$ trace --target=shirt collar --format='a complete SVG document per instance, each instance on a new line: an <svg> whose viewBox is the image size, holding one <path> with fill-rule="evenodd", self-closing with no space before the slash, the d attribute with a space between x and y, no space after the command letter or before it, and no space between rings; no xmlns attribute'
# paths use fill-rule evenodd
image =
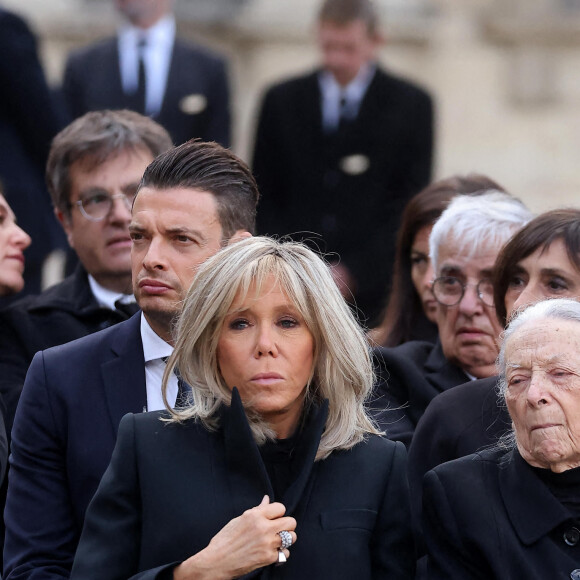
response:
<svg viewBox="0 0 580 580"><path fill-rule="evenodd" d="M101 285L89 273L88 278L89 284L91 291L100 307L115 310L115 302L120 299L124 303L132 303L136 301L133 295L115 292L106 288Z"/></svg>
<svg viewBox="0 0 580 580"><path fill-rule="evenodd" d="M376 68L375 63L365 63L359 70L355 78L348 84L342 88L330 71L325 70L321 71L319 78L320 86L324 95L335 95L337 99L339 95L344 95L349 102L360 102L362 99L374 75Z"/></svg>
<svg viewBox="0 0 580 580"><path fill-rule="evenodd" d="M173 347L168 343L156 334L149 324L144 315L141 315L140 327L143 346L144 359L146 363L150 361L170 356L173 351Z"/></svg>
<svg viewBox="0 0 580 580"><path fill-rule="evenodd" d="M151 27L147 29L140 28L133 25L128 22L124 22L119 29L118 35L121 46L128 46L136 47L139 39L146 38L148 46L155 46L156 48L163 44L172 44L175 38L175 31L176 27L174 15L168 14Z"/></svg>

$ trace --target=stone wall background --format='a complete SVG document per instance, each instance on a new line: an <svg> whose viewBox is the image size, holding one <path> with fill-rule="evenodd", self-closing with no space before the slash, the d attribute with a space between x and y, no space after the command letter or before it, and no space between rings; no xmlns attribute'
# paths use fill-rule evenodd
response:
<svg viewBox="0 0 580 580"><path fill-rule="evenodd" d="M427 87L436 99L438 121L435 178L473 171L488 174L528 203L535 212L564 205L580 205L580 0L376 0L382 15L387 40L379 56L382 65ZM234 148L244 159L250 159L255 117L261 93L268 84L316 65L317 57L312 28L319 0L177 0L178 28L181 35L210 45L229 58L233 92ZM117 18L109 0L4 0L2 4L26 17L39 36L41 53L50 82L58 86L68 50L114 32Z"/></svg>

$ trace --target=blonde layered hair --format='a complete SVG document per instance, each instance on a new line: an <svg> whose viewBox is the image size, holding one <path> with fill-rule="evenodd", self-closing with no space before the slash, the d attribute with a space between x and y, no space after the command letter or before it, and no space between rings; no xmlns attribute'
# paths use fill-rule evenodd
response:
<svg viewBox="0 0 580 580"><path fill-rule="evenodd" d="M173 422L197 418L209 431L218 428L218 409L222 404L230 405L231 392L220 374L217 358L217 347L224 321L238 292L245 298L254 283L257 296L269 275L275 278L301 315L313 337L315 346L313 369L306 391L304 407L329 399L329 414L316 459L324 459L334 450L350 448L362 441L367 433L380 434L365 411L364 402L373 387L374 375L370 355L364 334L338 290L324 261L303 244L277 241L266 237L253 237L225 247L201 266L187 294L177 327L175 349L168 362L163 381L163 396ZM190 407L177 410L171 408L166 397L169 376L176 366L183 379L192 387L193 395ZM245 404L246 413L256 442L260 444L276 435L255 411Z"/></svg>

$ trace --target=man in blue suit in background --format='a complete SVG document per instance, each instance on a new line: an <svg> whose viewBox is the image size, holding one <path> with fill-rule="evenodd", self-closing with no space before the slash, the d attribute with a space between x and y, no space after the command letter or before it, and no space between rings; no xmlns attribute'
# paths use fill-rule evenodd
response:
<svg viewBox="0 0 580 580"><path fill-rule="evenodd" d="M66 65L62 88L71 116L77 117L91 110L127 108L150 116L168 130L176 145L196 137L209 141L214 140L227 147L230 143L229 89L225 64L222 58L206 48L176 39L176 24L172 12L173 0L115 0L115 4L124 19L115 37L105 39L71 54Z"/></svg>
<svg viewBox="0 0 580 580"><path fill-rule="evenodd" d="M133 244L131 256L133 292L143 312L115 326L64 345L37 353L29 369L17 411L12 436L11 470L5 516L4 578L65 578L69 576L86 509L109 462L115 442L119 421L124 414L164 408L160 386L166 358L172 351L171 330L198 265L223 246L249 236L254 230L258 190L248 167L229 151L214 143L192 141L160 155L147 168L135 199L129 228ZM168 393L171 403L177 399L178 385L175 377Z"/></svg>

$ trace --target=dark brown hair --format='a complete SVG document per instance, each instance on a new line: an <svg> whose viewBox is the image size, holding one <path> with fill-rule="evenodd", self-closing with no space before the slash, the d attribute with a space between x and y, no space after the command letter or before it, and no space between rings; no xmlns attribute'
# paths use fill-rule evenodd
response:
<svg viewBox="0 0 580 580"><path fill-rule="evenodd" d="M111 111L111 110L90 112L78 118L56 135L51 144L46 171L46 181L54 206L66 215L70 215L70 199L71 193L70 168L75 162L80 162L86 170L90 171L123 151L132 151L146 150L154 157L172 147L172 141L166 130L150 118L128 110Z"/></svg>
<svg viewBox="0 0 580 580"><path fill-rule="evenodd" d="M473 173L466 176L457 175L430 184L408 202L403 213L400 227L398 232L391 291L383 319L380 325L372 331L371 337L376 342L384 346L395 346L414 338L412 330L418 326L426 327L429 322L424 314L421 300L414 287L411 276L411 249L417 234L423 227L432 226L446 208L450 200L458 194L476 194L491 190L506 191L493 180L483 175Z"/></svg>
<svg viewBox="0 0 580 580"><path fill-rule="evenodd" d="M180 188L189 188L201 190L212 194L216 200L224 241L228 239L238 230L244 230L254 234L255 228L256 208L259 197L257 185L253 176L247 165L229 150L214 142L205 142L198 139L194 139L170 150L156 158L146 169L139 188L150 187L157 189Z"/></svg>
<svg viewBox="0 0 580 580"><path fill-rule="evenodd" d="M505 327L507 320L507 313L505 305L505 297L511 281L519 263L540 248L544 253L555 240L562 239L566 248L568 258L580 273L580 210L570 208L568 209L557 209L543 213L531 221L510 239L508 243L503 247L497 258L494 270L494 300L497 316Z"/></svg>
<svg viewBox="0 0 580 580"><path fill-rule="evenodd" d="M319 12L318 17L319 22L329 22L341 26L345 26L357 20L361 20L366 24L369 36L374 37L378 34L378 19L374 3L370 0L325 0Z"/></svg>

